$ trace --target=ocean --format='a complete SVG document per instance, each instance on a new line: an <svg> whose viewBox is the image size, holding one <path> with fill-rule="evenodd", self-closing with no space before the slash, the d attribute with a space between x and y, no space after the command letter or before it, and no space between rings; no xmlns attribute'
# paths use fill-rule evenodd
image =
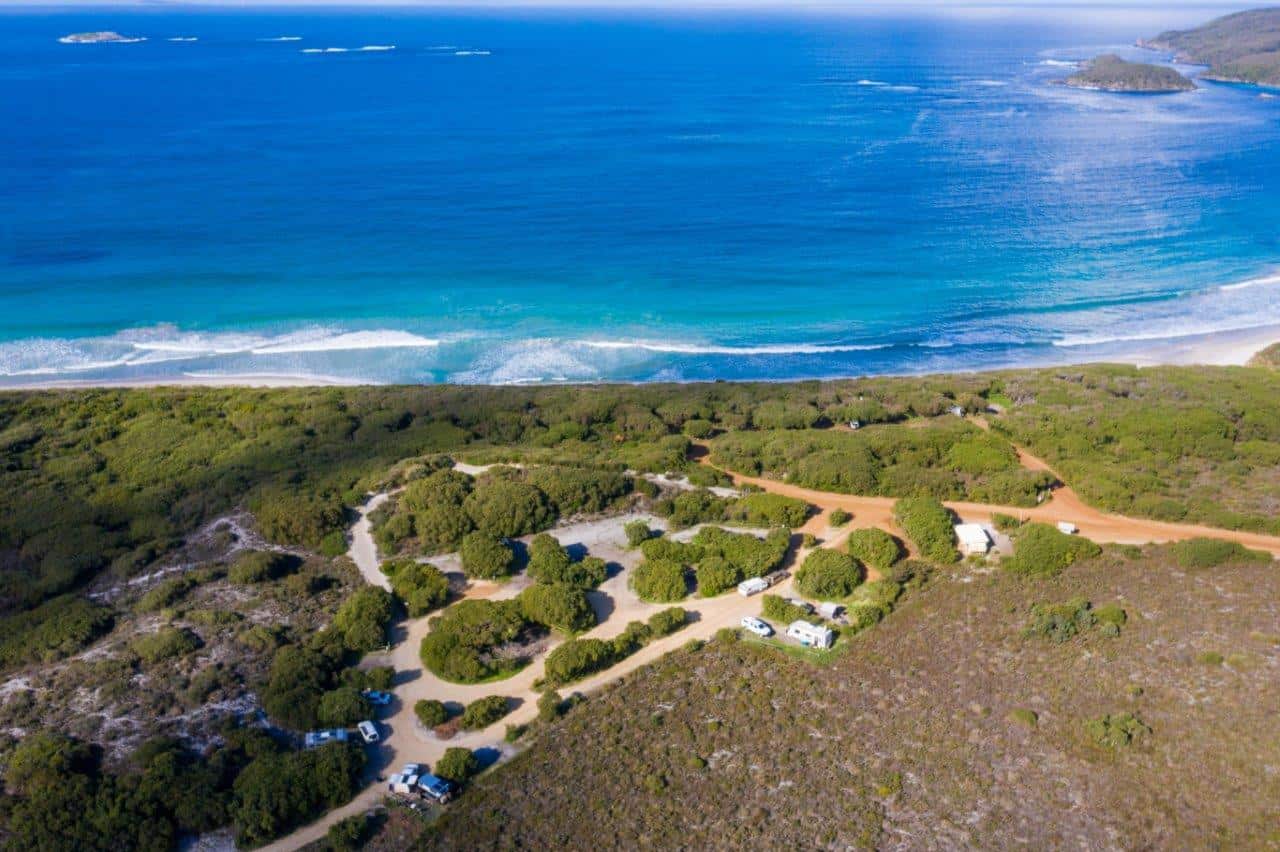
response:
<svg viewBox="0 0 1280 852"><path fill-rule="evenodd" d="M278 376L322 381L495 383L809 378L1076 362L1116 356L1173 336L1280 324L1280 100L1248 87L1204 83L1194 94L1142 97L1070 90L1050 82L1103 50L1147 58L1134 39L1213 18L1214 10L1177 9L833 14L370 10L239 10L146 8L0 11L0 384ZM106 29L144 40L121 44L62 44L62 35Z"/></svg>

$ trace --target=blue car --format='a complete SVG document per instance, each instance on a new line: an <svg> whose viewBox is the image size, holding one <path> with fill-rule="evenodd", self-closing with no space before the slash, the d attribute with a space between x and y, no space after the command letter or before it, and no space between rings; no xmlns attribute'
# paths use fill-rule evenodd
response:
<svg viewBox="0 0 1280 852"><path fill-rule="evenodd" d="M441 804L446 804L454 798L458 790L458 785L451 781L443 779L428 773L419 776L418 781L419 788L423 795L436 801Z"/></svg>
<svg viewBox="0 0 1280 852"><path fill-rule="evenodd" d="M364 690L362 694L372 705L382 707L390 705L393 699L392 693L375 690Z"/></svg>

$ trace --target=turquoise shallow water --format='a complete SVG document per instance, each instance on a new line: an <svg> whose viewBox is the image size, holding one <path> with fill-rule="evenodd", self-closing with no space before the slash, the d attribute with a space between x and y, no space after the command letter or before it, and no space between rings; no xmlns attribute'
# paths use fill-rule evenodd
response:
<svg viewBox="0 0 1280 852"><path fill-rule="evenodd" d="M1141 57L1134 38L1209 18L1210 12L1152 10L1067 17L1048 12L936 17L385 12L84 11L0 13L0 383L270 374L345 380L503 382L807 377L970 368L1102 358L1156 338L1280 322L1280 101L1248 88L1208 84L1187 96L1137 97L1073 91L1049 84L1075 61L1109 48ZM109 28L147 41L104 45L60 45L59 35Z"/></svg>

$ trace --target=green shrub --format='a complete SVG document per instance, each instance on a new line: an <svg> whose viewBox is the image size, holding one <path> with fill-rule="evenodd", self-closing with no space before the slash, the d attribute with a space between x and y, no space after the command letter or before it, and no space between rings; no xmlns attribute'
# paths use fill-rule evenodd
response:
<svg viewBox="0 0 1280 852"><path fill-rule="evenodd" d="M700 597L713 597L733 588L743 579L741 571L720 556L714 555L704 558L698 565L695 572L697 588L697 592Z"/></svg>
<svg viewBox="0 0 1280 852"><path fill-rule="evenodd" d="M331 743L316 749L292 753L269 752L255 757L235 779L232 809L237 845L245 847L262 845L309 821L322 812L332 809L349 801L358 788L365 764L365 752L353 743Z"/></svg>
<svg viewBox="0 0 1280 852"><path fill-rule="evenodd" d="M512 549L503 541L485 532L478 531L467 534L462 540L460 554L463 569L468 577L482 579L501 579L510 574L514 556Z"/></svg>
<svg viewBox="0 0 1280 852"><path fill-rule="evenodd" d="M1199 663L1214 666L1219 666L1223 664L1224 658L1220 652L1214 651L1206 651L1197 655L1196 660Z"/></svg>
<svg viewBox="0 0 1280 852"><path fill-rule="evenodd" d="M366 698L354 687L345 686L326 692L321 696L317 711L318 720L323 726L346 727L370 718L372 713L372 707Z"/></svg>
<svg viewBox="0 0 1280 852"><path fill-rule="evenodd" d="M318 706L322 695L332 687L336 665L332 659L314 650L297 645L284 645L277 650L272 660L267 681L259 692L262 706L272 720L292 730L305 730L318 726Z"/></svg>
<svg viewBox="0 0 1280 852"><path fill-rule="evenodd" d="M698 439L704 439L711 436L715 429L714 424L707 420L694 418L687 421L682 425L682 433L691 438Z"/></svg>
<svg viewBox="0 0 1280 852"><path fill-rule="evenodd" d="M1032 620L1026 631L1028 635L1048 638L1055 642L1064 642L1079 634L1085 633L1095 624L1096 618L1089 602L1082 598L1076 598L1060 604L1034 604L1031 611Z"/></svg>
<svg viewBox="0 0 1280 852"><path fill-rule="evenodd" d="M704 555L703 549L695 544L680 542L672 538L660 537L647 540L640 546L641 552L646 560L668 560L688 564L695 563L701 560Z"/></svg>
<svg viewBox="0 0 1280 852"><path fill-rule="evenodd" d="M800 593L807 597L828 601L842 599L851 594L864 578L862 566L850 556L831 549L820 549L810 553L795 576L795 586Z"/></svg>
<svg viewBox="0 0 1280 852"><path fill-rule="evenodd" d="M864 564L885 571L902 556L901 546L897 539L880 528L868 528L851 531L848 540L848 553Z"/></svg>
<svg viewBox="0 0 1280 852"><path fill-rule="evenodd" d="M400 559L382 563L381 570L390 578L393 594L402 601L409 616L414 619L446 604L450 593L449 581L437 567L410 559Z"/></svg>
<svg viewBox="0 0 1280 852"><path fill-rule="evenodd" d="M279 544L318 547L325 537L334 531L340 531L345 523L345 509L340 499L332 494L278 492L258 498L252 506L260 530L268 540Z"/></svg>
<svg viewBox="0 0 1280 852"><path fill-rule="evenodd" d="M751 526L796 528L802 526L808 518L810 505L801 500L771 493L758 493L744 495L736 500L726 509L726 519L736 520Z"/></svg>
<svg viewBox="0 0 1280 852"><path fill-rule="evenodd" d="M523 590L517 598L521 612L525 619L567 634L580 633L596 625L596 617L585 592L582 588L564 583L536 583Z"/></svg>
<svg viewBox="0 0 1280 852"><path fill-rule="evenodd" d="M141 597L136 608L141 612L153 612L171 607L180 600L191 590L198 585L196 578L189 573L181 576L168 579L158 584Z"/></svg>
<svg viewBox="0 0 1280 852"><path fill-rule="evenodd" d="M228 571L228 578L231 582L239 584L252 584L278 579L297 566L299 560L287 554L271 551L246 550L238 554Z"/></svg>
<svg viewBox="0 0 1280 852"><path fill-rule="evenodd" d="M447 749L436 763L432 773L441 778L460 784L464 784L481 770L479 761L470 749L456 747L452 747Z"/></svg>
<svg viewBox="0 0 1280 852"><path fill-rule="evenodd" d="M993 513L992 518L993 526L1000 532L1008 533L1019 528L1023 524L1022 520L1013 516L1002 513Z"/></svg>
<svg viewBox="0 0 1280 852"><path fill-rule="evenodd" d="M1008 712L1007 718L1011 721L1022 725L1028 728L1035 728L1038 724L1038 715L1035 711L1025 708L1015 708Z"/></svg>
<svg viewBox="0 0 1280 852"><path fill-rule="evenodd" d="M542 581L553 581L563 576L567 571L571 562L569 554L556 538L547 533L541 533L533 537L528 546L528 573L533 578Z"/></svg>
<svg viewBox="0 0 1280 852"><path fill-rule="evenodd" d="M1094 617L1103 635L1113 637L1119 635L1127 620L1127 613L1118 603L1110 603L1102 606L1094 610Z"/></svg>
<svg viewBox="0 0 1280 852"><path fill-rule="evenodd" d="M420 654L425 666L438 676L455 682L472 683L509 673L518 667L514 661L492 658L491 650L520 636L527 624L516 601L473 599L460 601L432 618L429 632L422 640Z"/></svg>
<svg viewBox="0 0 1280 852"><path fill-rule="evenodd" d="M1215 567L1231 562L1254 562L1267 563L1272 561L1271 555L1264 551L1251 550L1236 542L1207 538L1193 538L1170 545L1169 550L1175 561L1180 567L1191 569L1202 569Z"/></svg>
<svg viewBox="0 0 1280 852"><path fill-rule="evenodd" d="M562 710L563 700L560 694L553 690L546 690L539 698L537 702L538 718L543 723L549 723L560 717Z"/></svg>
<svg viewBox="0 0 1280 852"><path fill-rule="evenodd" d="M1084 728L1086 736L1096 745L1110 749L1116 749L1143 743L1152 733L1152 729L1131 713L1122 714L1109 714L1086 722Z"/></svg>
<svg viewBox="0 0 1280 852"><path fill-rule="evenodd" d="M598 639L590 639L572 639L555 648L547 655L545 663L545 678L549 684L559 685L568 683L608 667L614 663L613 647L608 643Z"/></svg>
<svg viewBox="0 0 1280 852"><path fill-rule="evenodd" d="M790 544L790 532L786 527L774 529L763 539L747 533L732 533L717 527L706 527L698 531L691 543L701 555L696 558L701 559L714 555L726 560L743 577L759 577L771 572L781 565Z"/></svg>
<svg viewBox="0 0 1280 852"><path fill-rule="evenodd" d="M923 557L932 561L945 564L958 561L959 555L955 547L955 539L951 513L934 497L910 497L897 500L894 509L894 518Z"/></svg>
<svg viewBox="0 0 1280 852"><path fill-rule="evenodd" d="M459 724L464 730L478 730L486 728L495 723L510 712L508 699L500 695L491 695L476 700L467 705L460 717Z"/></svg>
<svg viewBox="0 0 1280 852"><path fill-rule="evenodd" d="M653 534L648 524L643 520L635 520L624 524L624 531L629 547L638 547L645 541L652 537Z"/></svg>
<svg viewBox="0 0 1280 852"><path fill-rule="evenodd" d="M1101 555L1101 548L1090 540L1077 535L1069 535L1048 524L1040 523L1028 523L1019 529L1014 538L1014 555L1003 560L1002 565L1010 571L1026 576L1054 576L1075 562Z"/></svg>
<svg viewBox="0 0 1280 852"><path fill-rule="evenodd" d="M548 506L545 494L536 486L518 481L499 478L485 478L466 498L462 505L478 531L488 534L489 538L512 538L546 529L554 519L554 514Z"/></svg>
<svg viewBox="0 0 1280 852"><path fill-rule="evenodd" d="M822 619L799 606L791 603L779 595L771 594L765 594L762 599L762 615L767 619L776 623L786 625L798 620L807 621L811 623L820 623Z"/></svg>
<svg viewBox="0 0 1280 852"><path fill-rule="evenodd" d="M339 608L334 619L334 628L341 632L346 647L357 652L368 652L386 643L386 631L392 616L392 599L390 594L380 587L367 586L356 589Z"/></svg>
<svg viewBox="0 0 1280 852"><path fill-rule="evenodd" d="M670 607L662 610L650 616L647 622L647 626L652 636L656 638L665 636L675 632L686 625L689 613L681 607Z"/></svg>
<svg viewBox="0 0 1280 852"><path fill-rule="evenodd" d="M433 728L445 723L449 717L448 710L442 702L432 699L419 699L414 706L414 712L419 722L426 728Z"/></svg>
<svg viewBox="0 0 1280 852"><path fill-rule="evenodd" d="M630 580L631 586L642 600L650 602L677 602L687 597L687 587L684 566L677 562L665 559L647 559L633 570Z"/></svg>
<svg viewBox="0 0 1280 852"><path fill-rule="evenodd" d="M186 655L200 648L203 644L198 636L190 630L173 627L164 627L155 633L134 640L130 647L145 663L151 664Z"/></svg>
<svg viewBox="0 0 1280 852"><path fill-rule="evenodd" d="M609 641L614 662L635 652L653 638L653 632L646 622L635 620L628 622L622 632Z"/></svg>
<svg viewBox="0 0 1280 852"><path fill-rule="evenodd" d="M326 833L324 842L327 848L324 852L356 852L364 846L371 835L373 830L370 824L370 817L366 814L362 813L354 816L344 818L331 825Z"/></svg>
<svg viewBox="0 0 1280 852"><path fill-rule="evenodd" d="M829 522L834 527L841 527L849 523L853 516L848 512L840 508L837 508L832 510L829 516Z"/></svg>

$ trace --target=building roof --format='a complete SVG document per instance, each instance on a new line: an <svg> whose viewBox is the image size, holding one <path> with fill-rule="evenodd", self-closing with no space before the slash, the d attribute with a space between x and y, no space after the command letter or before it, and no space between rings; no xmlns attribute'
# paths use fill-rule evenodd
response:
<svg viewBox="0 0 1280 852"><path fill-rule="evenodd" d="M975 523L964 523L954 526L955 533L960 542L967 547L986 547L990 545L990 538L984 527Z"/></svg>

